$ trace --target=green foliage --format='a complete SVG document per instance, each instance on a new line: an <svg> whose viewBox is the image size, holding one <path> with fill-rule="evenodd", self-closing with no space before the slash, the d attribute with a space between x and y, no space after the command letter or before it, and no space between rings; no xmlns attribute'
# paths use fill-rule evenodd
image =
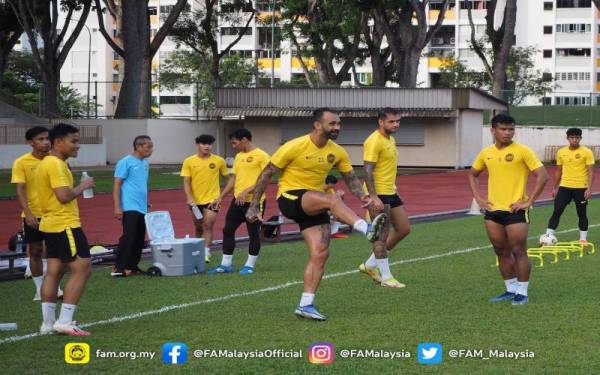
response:
<svg viewBox="0 0 600 375"><path fill-rule="evenodd" d="M521 103L529 96L535 96L542 97L547 93L551 91L553 87L553 81L551 77L545 77L535 64L534 57L538 51L534 46L527 47L512 47L507 66L507 94L504 98L512 105L517 105ZM492 81L488 74L468 67L464 61L448 58L440 69L441 75L440 84L445 87L476 87L485 90L491 91ZM489 61L491 61L491 49L484 49Z"/></svg>
<svg viewBox="0 0 600 375"><path fill-rule="evenodd" d="M171 90L176 89L183 84L196 86L198 89L195 102L198 107L211 106L214 102L214 81L210 73L206 67L211 64L211 58L207 55L198 53L195 51L177 51L170 55L170 56L161 67L159 82L160 86ZM251 87L255 79L260 78L262 74L257 67L253 59L245 59L235 55L231 55L221 59L219 67L219 74L222 87Z"/></svg>

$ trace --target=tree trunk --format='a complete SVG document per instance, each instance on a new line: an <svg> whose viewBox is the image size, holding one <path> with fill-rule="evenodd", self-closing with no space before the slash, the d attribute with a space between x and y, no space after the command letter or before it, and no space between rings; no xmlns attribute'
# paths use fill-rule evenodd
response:
<svg viewBox="0 0 600 375"><path fill-rule="evenodd" d="M7 65L8 59L9 54L2 51L2 53L0 53L0 93L2 92L4 79L4 73Z"/></svg>
<svg viewBox="0 0 600 375"><path fill-rule="evenodd" d="M216 56L214 53L211 61L210 74L213 79L213 83L215 89L221 87L220 76L219 68L220 64L220 56L217 52Z"/></svg>
<svg viewBox="0 0 600 375"><path fill-rule="evenodd" d="M517 0L507 0L504 18L502 41L498 50L495 50L493 68L494 75L492 85L492 93L495 97L503 99L505 97L504 93L507 77L506 70L508 63L508 61L514 40L514 33L516 22Z"/></svg>
<svg viewBox="0 0 600 375"><path fill-rule="evenodd" d="M418 68L421 51L413 49L408 49L408 51L401 53L402 58L400 62L396 64L396 69L399 76L397 77L399 86L405 88L415 88L417 82Z"/></svg>
<svg viewBox="0 0 600 375"><path fill-rule="evenodd" d="M60 71L52 70L44 74L44 79L42 91L42 116L49 118L56 118L60 117L59 113L58 104L59 91L60 77Z"/></svg>
<svg viewBox="0 0 600 375"><path fill-rule="evenodd" d="M152 57L150 45L150 24L146 0L129 0L122 2L122 12L123 22L127 22L128 26L121 29L121 37L123 42L124 58L124 76L115 113L115 118L151 118L151 71Z"/></svg>

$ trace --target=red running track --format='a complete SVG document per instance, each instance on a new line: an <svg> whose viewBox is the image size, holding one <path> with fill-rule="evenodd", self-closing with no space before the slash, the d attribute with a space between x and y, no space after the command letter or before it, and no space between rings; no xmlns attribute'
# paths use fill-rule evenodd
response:
<svg viewBox="0 0 600 375"><path fill-rule="evenodd" d="M398 176L397 184L400 195L410 216L465 209L469 209L472 199L467 180L468 170L459 171L440 171L424 174ZM108 194L98 194L92 199L79 199L79 206L84 230L91 244L117 244L121 231L120 222L112 217L112 196ZM194 232L190 213L186 206L183 190L167 190L165 191L150 191L149 198L153 210L170 210L177 237L182 237L189 233L192 237ZM0 248L6 248L9 237L20 228L18 204L16 200L0 200ZM272 184L267 191L267 218L278 213L277 205L275 199L276 185ZM221 239L225 214L232 197L226 197L215 227L215 239ZM364 212L358 200L349 194L346 202L358 213L362 216ZM596 169L593 189L595 193L600 192L600 169ZM551 185L549 181L540 199L551 198ZM238 236L246 235L246 230L243 224L237 231ZM485 191L487 179L485 175L481 180L482 191ZM529 178L529 191L533 188L534 178ZM297 229L296 225L290 225L283 230ZM345 188L345 184L339 183L340 188ZM549 167L549 173L553 173L553 169Z"/></svg>

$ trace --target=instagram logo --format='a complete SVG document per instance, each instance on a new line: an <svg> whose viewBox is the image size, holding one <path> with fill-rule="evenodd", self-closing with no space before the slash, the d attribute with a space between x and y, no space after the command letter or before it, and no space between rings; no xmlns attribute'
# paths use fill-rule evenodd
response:
<svg viewBox="0 0 600 375"><path fill-rule="evenodd" d="M310 363L317 364L328 364L333 362L334 356L334 346L332 343L325 342L321 343L313 343L309 345L308 350L308 358Z"/></svg>

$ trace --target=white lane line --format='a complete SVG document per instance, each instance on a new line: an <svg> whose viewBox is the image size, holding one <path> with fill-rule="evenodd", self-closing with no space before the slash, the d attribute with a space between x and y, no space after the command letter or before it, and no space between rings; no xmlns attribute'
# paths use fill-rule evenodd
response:
<svg viewBox="0 0 600 375"><path fill-rule="evenodd" d="M129 320L139 319L143 317L186 308L194 306L212 303L269 292L276 291L296 285L302 284L304 281L298 280L274 286L251 291L231 294L225 296L217 297L185 303L165 306L160 308L112 318L80 325L82 328L117 323ZM390 265L396 265L420 262L430 260L468 253L484 249L491 248L491 245L481 246L455 250L444 253L431 255L430 256L401 260L390 263ZM40 333L31 333L25 335L8 337L0 340L0 345L29 339L42 336ZM325 275L323 279L331 279L360 272L356 269L347 271ZM577 231L577 228L560 231L556 233L565 233ZM595 224L588 227L598 227L600 224ZM537 236L530 236L529 239L537 238Z"/></svg>

